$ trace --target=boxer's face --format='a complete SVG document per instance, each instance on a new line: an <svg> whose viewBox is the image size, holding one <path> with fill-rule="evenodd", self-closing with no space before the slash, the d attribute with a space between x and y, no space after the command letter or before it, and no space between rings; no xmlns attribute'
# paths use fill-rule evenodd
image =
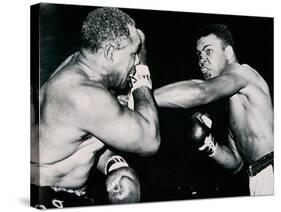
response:
<svg viewBox="0 0 281 212"><path fill-rule="evenodd" d="M134 26L129 26L131 41L127 42L126 46L125 47L121 49L117 49L115 52L115 63L118 76L117 78L118 84L118 88L123 89L121 88L125 88L127 84L130 79L129 75L134 74L135 71L134 68L135 65L139 64L138 49L139 51L140 43L140 39L136 29Z"/></svg>
<svg viewBox="0 0 281 212"><path fill-rule="evenodd" d="M199 57L199 66L203 75L204 79L209 79L218 76L222 71L225 66L226 66L227 62L225 51L222 44L222 41L215 36L214 34L210 34L210 35L203 37L200 38L197 42L197 53Z"/></svg>

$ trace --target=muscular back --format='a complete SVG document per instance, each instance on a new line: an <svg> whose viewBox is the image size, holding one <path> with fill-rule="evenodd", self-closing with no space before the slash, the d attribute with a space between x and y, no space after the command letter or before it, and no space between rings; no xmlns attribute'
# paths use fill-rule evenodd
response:
<svg viewBox="0 0 281 212"><path fill-rule="evenodd" d="M77 113L73 113L73 109L75 102L80 100L71 96L72 92L79 88L84 79L83 75L78 72L74 62L75 56L68 59L44 85L40 91L40 122L39 141L34 141L32 145L35 148L39 148L39 158L32 158L34 178L35 184L43 185L69 187L79 187L83 185L87 179L90 170L96 158L96 153L103 148L104 144L92 135L84 131L76 124L77 120ZM36 172L40 172L40 182L35 175Z"/></svg>
<svg viewBox="0 0 281 212"><path fill-rule="evenodd" d="M230 124L229 128L230 132L230 136L235 142L240 153L245 160L250 163L257 160L269 152L273 151L273 110L269 90L267 85L263 78L254 70L247 65L244 70L244 75L249 79L247 85L238 92L229 98L229 120Z"/></svg>

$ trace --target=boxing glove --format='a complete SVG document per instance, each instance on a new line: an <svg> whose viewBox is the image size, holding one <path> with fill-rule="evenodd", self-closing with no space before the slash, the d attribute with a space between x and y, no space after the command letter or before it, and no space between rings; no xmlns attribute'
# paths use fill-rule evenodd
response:
<svg viewBox="0 0 281 212"><path fill-rule="evenodd" d="M145 86L149 88L150 89L152 89L152 82L150 76L150 74L148 66L144 65L136 65L135 68L136 71L135 74L130 76L131 82L131 92L133 93L134 90L141 87Z"/></svg>
<svg viewBox="0 0 281 212"><path fill-rule="evenodd" d="M193 114L191 118L191 127L190 138L192 142L192 146L202 152L203 152L209 156L213 156L215 154L216 148L216 143L211 133L212 121L207 114L203 114L198 112L194 114Z"/></svg>
<svg viewBox="0 0 281 212"><path fill-rule="evenodd" d="M105 168L106 169L105 173L107 174L106 179L106 186L108 197L109 203L114 204L135 203L140 201L140 184L136 174L134 170L127 165L126 161L122 157L118 156L112 156L108 161Z"/></svg>

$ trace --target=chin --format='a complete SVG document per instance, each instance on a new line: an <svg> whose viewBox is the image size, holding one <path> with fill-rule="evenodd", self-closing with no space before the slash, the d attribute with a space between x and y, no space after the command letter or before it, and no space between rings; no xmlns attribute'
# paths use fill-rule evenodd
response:
<svg viewBox="0 0 281 212"><path fill-rule="evenodd" d="M208 74L209 75L205 74L207 75L203 75L203 78L206 80L212 78L212 75Z"/></svg>

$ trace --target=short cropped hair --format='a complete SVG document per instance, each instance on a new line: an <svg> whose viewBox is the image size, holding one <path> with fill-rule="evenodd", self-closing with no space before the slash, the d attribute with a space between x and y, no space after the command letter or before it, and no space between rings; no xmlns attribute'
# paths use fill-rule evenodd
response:
<svg viewBox="0 0 281 212"><path fill-rule="evenodd" d="M83 23L82 30L81 35L82 33L82 47L88 50L92 53L97 52L103 45L107 43L111 43L114 47L119 48L124 48L124 41L128 41L132 42L130 36L128 25L135 26L134 20L128 15L120 10L116 8L112 8L104 7L106 8L101 8L94 10L88 14L86 18Z"/></svg>
<svg viewBox="0 0 281 212"><path fill-rule="evenodd" d="M197 31L196 40L198 40L202 37L209 36L207 35L213 34L222 41L223 46L224 48L229 45L234 49L234 41L233 36L229 29L226 25L220 24L210 24L201 28Z"/></svg>

